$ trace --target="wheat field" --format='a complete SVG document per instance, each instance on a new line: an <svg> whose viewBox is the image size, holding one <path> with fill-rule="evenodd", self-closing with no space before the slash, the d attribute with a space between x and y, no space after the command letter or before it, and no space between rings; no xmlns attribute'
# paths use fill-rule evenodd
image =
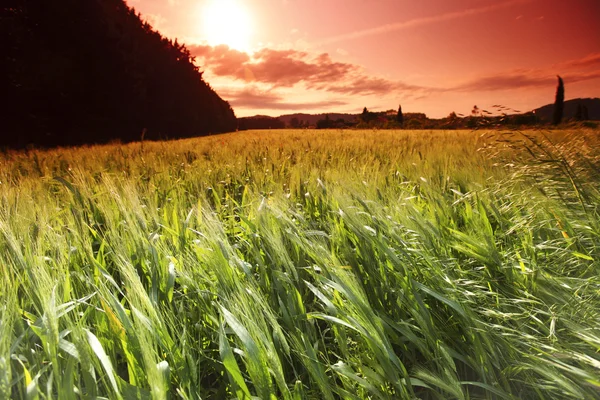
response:
<svg viewBox="0 0 600 400"><path fill-rule="evenodd" d="M0 156L0 397L32 399L226 399L587 399L600 397L600 143L598 130L574 129L559 131L320 131L304 130L252 131L167 142L144 142L52 150L4 151Z"/></svg>

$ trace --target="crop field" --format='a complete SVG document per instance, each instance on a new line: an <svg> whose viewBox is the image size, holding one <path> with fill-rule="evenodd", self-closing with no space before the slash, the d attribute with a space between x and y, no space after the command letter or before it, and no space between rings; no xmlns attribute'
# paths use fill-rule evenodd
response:
<svg viewBox="0 0 600 400"><path fill-rule="evenodd" d="M306 130L250 131L168 142L147 142L66 149L0 152L0 398L60 399L417 399L592 399L600 396L600 131L576 128L560 131L320 131Z"/></svg>

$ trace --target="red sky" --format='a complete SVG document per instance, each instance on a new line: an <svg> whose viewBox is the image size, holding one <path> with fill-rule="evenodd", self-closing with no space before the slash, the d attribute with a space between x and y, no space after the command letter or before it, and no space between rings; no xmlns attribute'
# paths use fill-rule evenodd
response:
<svg viewBox="0 0 600 400"><path fill-rule="evenodd" d="M204 72L204 77L223 98L231 103L238 117L257 114L276 115L297 112L360 112L365 106L374 111L396 109L401 103L404 112L424 112L431 117L443 117L453 111L468 115L475 104L484 110L497 103L523 112L554 101L557 73L565 80L566 99L581 97L600 97L600 0L162 0L128 0L155 28L165 35L185 43ZM225 9L229 17L221 17L219 9Z"/></svg>

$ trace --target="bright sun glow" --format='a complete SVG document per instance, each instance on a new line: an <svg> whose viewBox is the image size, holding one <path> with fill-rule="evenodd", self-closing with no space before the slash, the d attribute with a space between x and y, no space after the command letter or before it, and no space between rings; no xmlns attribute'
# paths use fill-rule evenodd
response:
<svg viewBox="0 0 600 400"><path fill-rule="evenodd" d="M202 8L203 32L204 38L212 45L224 44L232 48L242 51L249 51L250 43L250 38L252 31L250 16L246 9L240 0L208 0L206 6Z"/></svg>

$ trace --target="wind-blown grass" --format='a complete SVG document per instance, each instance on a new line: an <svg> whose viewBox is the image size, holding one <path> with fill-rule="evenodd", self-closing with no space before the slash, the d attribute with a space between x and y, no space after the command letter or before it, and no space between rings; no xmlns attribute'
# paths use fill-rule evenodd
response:
<svg viewBox="0 0 600 400"><path fill-rule="evenodd" d="M164 143L141 143L49 151L7 152L0 156L0 398L231 398L294 399L383 398L463 399L592 398L600 396L600 192L598 131L561 132L272 131L239 133Z"/></svg>

